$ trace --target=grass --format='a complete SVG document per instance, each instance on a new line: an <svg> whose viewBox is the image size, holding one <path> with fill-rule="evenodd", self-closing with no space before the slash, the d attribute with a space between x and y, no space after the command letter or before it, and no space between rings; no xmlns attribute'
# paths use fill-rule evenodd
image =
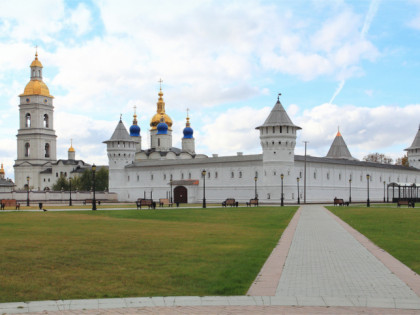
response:
<svg viewBox="0 0 420 315"><path fill-rule="evenodd" d="M367 237L377 245L382 248L408 266L420 275L420 213L419 209L408 208L384 207L377 206L368 208L364 206L362 207L328 207L328 209Z"/></svg>
<svg viewBox="0 0 420 315"><path fill-rule="evenodd" d="M112 297L184 295L244 295L254 279L296 210L296 207L252 207L254 208L208 209L139 210L56 212L0 212L0 301L4 302L57 299L101 298Z"/></svg>

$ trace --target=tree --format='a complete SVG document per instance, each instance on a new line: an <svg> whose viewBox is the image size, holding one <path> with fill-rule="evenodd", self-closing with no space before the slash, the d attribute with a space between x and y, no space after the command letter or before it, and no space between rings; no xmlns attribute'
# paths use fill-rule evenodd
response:
<svg viewBox="0 0 420 315"><path fill-rule="evenodd" d="M55 184L52 186L52 190L56 191L67 190L69 189L69 183L67 179L62 174L57 180Z"/></svg>
<svg viewBox="0 0 420 315"><path fill-rule="evenodd" d="M96 171L95 176L95 190L98 191L103 191L108 189L109 170L104 167L102 167ZM93 189L93 178L92 171L89 167L89 169L85 169L83 173L80 178L80 190L83 190L88 191L92 189Z"/></svg>
<svg viewBox="0 0 420 315"><path fill-rule="evenodd" d="M363 160L369 162L385 164L392 164L393 160L392 158L380 153L371 153L364 157L363 156Z"/></svg>
<svg viewBox="0 0 420 315"><path fill-rule="evenodd" d="M409 166L409 163L407 155L402 156L404 157L398 158L397 159L395 163L395 165L401 165L407 167Z"/></svg>

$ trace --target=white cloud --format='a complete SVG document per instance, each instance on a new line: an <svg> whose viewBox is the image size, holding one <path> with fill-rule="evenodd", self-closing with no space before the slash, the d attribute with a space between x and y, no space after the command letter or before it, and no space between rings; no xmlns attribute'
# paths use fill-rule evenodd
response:
<svg viewBox="0 0 420 315"><path fill-rule="evenodd" d="M304 112L301 116L297 117L295 123L303 127L300 138L309 141L311 148L315 151L317 156L325 156L337 132L338 126L350 150L354 157L362 158L365 152L373 152L380 151L385 154L390 154L385 150L390 150L397 146L401 147L401 156L404 154L403 149L409 146L413 140L416 133L418 122L418 117L420 117L420 104L408 105L403 107L393 106L366 107L346 106L339 107L333 104L322 104Z"/></svg>
<svg viewBox="0 0 420 315"><path fill-rule="evenodd" d="M80 36L86 33L91 30L91 14L87 7L84 4L80 3L76 8L70 12L70 16L67 22L70 26L71 27L75 29L76 35Z"/></svg>

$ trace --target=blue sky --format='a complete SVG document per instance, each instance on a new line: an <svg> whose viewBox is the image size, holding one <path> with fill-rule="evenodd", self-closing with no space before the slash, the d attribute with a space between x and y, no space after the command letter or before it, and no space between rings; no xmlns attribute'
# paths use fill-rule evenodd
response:
<svg viewBox="0 0 420 315"><path fill-rule="evenodd" d="M278 92L282 93L281 100L293 122L303 128L298 137L296 153L303 154L303 141L307 139L309 155L325 156L339 128L352 154L359 159L371 152L384 153L394 158L401 157L414 138L420 124L420 1L176 1L140 1L128 0L68 1L60 0L12 1L0 0L0 162L4 163L7 176L13 178L13 164L16 157L16 135L18 127L18 97L29 80L29 69L37 44L39 57L44 66L44 79L54 97L55 115L54 127L58 136L57 158L65 158L72 138L77 157L89 163L107 164L105 145L101 143L110 137L121 113L127 129L132 124L133 106L137 107L144 148L149 146L149 121L155 112L159 88L158 80L162 78L166 112L174 119L173 140L175 146L180 146L187 108L189 108L197 152L206 154L233 155L240 151L246 154L261 152L256 126L262 124L275 103Z"/></svg>

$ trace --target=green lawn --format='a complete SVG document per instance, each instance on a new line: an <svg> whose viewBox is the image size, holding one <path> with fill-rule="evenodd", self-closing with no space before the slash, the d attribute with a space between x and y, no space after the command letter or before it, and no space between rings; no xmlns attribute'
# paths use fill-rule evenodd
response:
<svg viewBox="0 0 420 315"><path fill-rule="evenodd" d="M252 207L254 208L142 210L55 212L0 212L0 302L18 301L142 296L195 295L244 295L254 279L296 210L296 207Z"/></svg>
<svg viewBox="0 0 420 315"><path fill-rule="evenodd" d="M420 275L420 209L388 207L381 207L377 206L369 208L365 207L329 207L327 208L379 246L408 266Z"/></svg>

